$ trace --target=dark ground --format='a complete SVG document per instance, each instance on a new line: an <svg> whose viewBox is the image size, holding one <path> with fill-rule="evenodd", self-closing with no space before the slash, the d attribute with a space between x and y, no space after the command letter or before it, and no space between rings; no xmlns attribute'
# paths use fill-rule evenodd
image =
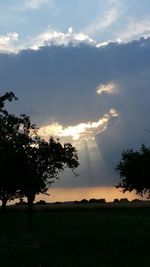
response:
<svg viewBox="0 0 150 267"><path fill-rule="evenodd" d="M98 266L109 266L128 267L132 266L141 267L150 267L150 205L132 204L133 205L128 204L124 205L99 204L95 205L89 204L79 205L53 205L49 208L45 205L40 209L38 206L34 212L34 231L31 235L27 233L26 216L26 211L22 208L15 209L10 207L5 214L0 214L0 267L8 266L27 267L76 267L89 266L93 267Z"/></svg>

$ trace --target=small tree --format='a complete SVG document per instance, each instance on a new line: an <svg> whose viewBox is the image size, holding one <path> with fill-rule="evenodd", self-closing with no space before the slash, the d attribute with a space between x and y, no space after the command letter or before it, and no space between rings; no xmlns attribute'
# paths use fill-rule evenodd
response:
<svg viewBox="0 0 150 267"><path fill-rule="evenodd" d="M122 157L118 164L117 163L116 170L117 174L120 176L120 180L121 180L117 186L117 188L122 188L124 192L128 191L130 192L134 190L136 191L136 194L138 194L142 196L146 194L147 194L148 198L150 198L150 148L145 147L147 146L142 145L139 151L127 150L122 153Z"/></svg>
<svg viewBox="0 0 150 267"><path fill-rule="evenodd" d="M79 163L76 149L69 143L62 145L59 141L52 138L48 141L43 140L36 136L36 138L33 138L33 142L32 145L24 147L20 155L20 165L19 163L21 176L20 183L20 191L23 195L27 197L28 205L28 228L30 232L32 229L32 212L33 202L35 199L36 194L42 193L43 194L47 194L47 191L52 183L58 178L59 173L63 171L67 167L73 170L78 167Z"/></svg>

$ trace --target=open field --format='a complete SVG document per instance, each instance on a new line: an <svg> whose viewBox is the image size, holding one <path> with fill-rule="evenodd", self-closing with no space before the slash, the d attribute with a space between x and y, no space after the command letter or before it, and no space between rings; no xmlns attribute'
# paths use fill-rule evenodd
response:
<svg viewBox="0 0 150 267"><path fill-rule="evenodd" d="M98 266L107 266L111 267L116 266L120 267L137 266L150 267L150 254L149 250L150 238L150 207L149 203L130 203L125 205L125 203L117 204L102 204L96 205L92 204L82 205L45 205L43 208L37 207L34 213L34 233L28 234L26 228L26 211L20 207L15 208L9 207L8 211L4 215L0 213L0 267L10 266L27 267L33 266L42 267L76 267L89 266L93 267Z"/></svg>

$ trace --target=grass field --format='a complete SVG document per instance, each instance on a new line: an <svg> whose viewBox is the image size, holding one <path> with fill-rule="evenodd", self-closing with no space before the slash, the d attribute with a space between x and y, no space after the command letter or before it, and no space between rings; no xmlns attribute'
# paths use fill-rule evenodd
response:
<svg viewBox="0 0 150 267"><path fill-rule="evenodd" d="M26 212L23 210L15 210L9 209L5 215L0 214L0 267L8 266L29 267L59 267L106 266L114 267L112 266L127 267L129 266L150 267L150 207L117 207L115 206L111 207L103 205L98 208L84 206L73 208L54 208L47 210L38 210L34 211L34 233L28 234L26 228Z"/></svg>

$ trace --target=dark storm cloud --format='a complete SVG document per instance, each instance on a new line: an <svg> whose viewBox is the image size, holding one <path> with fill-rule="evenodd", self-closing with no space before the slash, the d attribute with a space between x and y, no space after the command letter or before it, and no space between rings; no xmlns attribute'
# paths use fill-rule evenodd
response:
<svg viewBox="0 0 150 267"><path fill-rule="evenodd" d="M66 178L61 181L59 186L70 186L115 184L114 167L120 156L123 149L134 148L139 148L141 143L150 144L150 134L143 129L150 129L150 119L149 121L150 108L150 39L142 39L124 44L111 43L104 47L98 48L89 45L73 46L60 46L44 47L36 51L30 50L25 50L15 55L0 54L0 85L3 92L7 90L13 90L19 98L18 103L13 104L11 110L15 112L28 113L39 126L52 120L66 126L71 125L75 125L82 122L97 121L113 107L119 114L119 120L113 119L109 124L108 129L101 134L96 135L96 140L97 146L104 163L105 167L97 161L93 167L95 171L91 172L90 157L87 152L87 148L83 147L85 152L82 156L81 163L80 178L77 180ZM113 94L104 93L100 94L96 94L96 87L100 84L107 84L113 82L117 85L117 92ZM85 164L86 160L87 166Z"/></svg>

